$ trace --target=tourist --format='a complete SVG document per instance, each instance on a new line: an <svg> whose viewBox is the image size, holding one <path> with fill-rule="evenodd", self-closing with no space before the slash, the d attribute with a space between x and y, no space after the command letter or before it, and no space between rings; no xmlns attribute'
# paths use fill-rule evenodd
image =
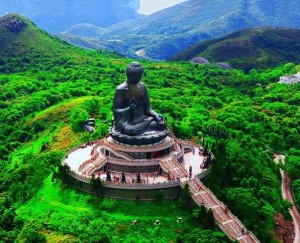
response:
<svg viewBox="0 0 300 243"><path fill-rule="evenodd" d="M228 209L226 205L224 210L226 214L228 213Z"/></svg>

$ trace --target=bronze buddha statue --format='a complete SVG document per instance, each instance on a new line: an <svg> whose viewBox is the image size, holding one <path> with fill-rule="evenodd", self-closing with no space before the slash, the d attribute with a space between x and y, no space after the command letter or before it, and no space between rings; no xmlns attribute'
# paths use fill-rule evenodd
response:
<svg viewBox="0 0 300 243"><path fill-rule="evenodd" d="M113 123L110 132L111 136L118 142L133 145L147 145L160 142L169 134L164 117L151 109L150 102L146 87L142 82L140 82L144 71L142 67L139 63L135 62L126 67L127 80L117 87L115 94L113 105L113 115L114 113Z"/></svg>

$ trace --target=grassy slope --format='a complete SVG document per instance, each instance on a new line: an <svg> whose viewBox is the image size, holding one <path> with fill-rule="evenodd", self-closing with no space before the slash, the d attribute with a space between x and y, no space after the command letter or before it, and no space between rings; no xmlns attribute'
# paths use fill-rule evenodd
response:
<svg viewBox="0 0 300 243"><path fill-rule="evenodd" d="M18 217L30 221L34 220L37 224L47 224L48 226L45 233L49 242L58 242L67 236L56 232L66 233L70 236L76 234L83 234L87 232L89 227L95 227L95 225L106 225L101 230L107 233L113 242L118 242L122 239L126 241L130 236L139 235L139 242L150 242L150 238L156 242L166 242L170 240L174 241L182 228L189 227L195 227L189 220L190 214L185 210L179 208L176 201L172 201L160 203L143 202L138 205L132 201L118 201L107 199L95 205L91 196L79 193L70 189L63 189L56 183L51 182L51 175L44 182L43 186L34 198L17 210ZM177 224L176 219L182 216L185 222L180 228ZM139 220L137 230L130 224L134 220ZM158 228L154 226L154 221L158 219L161 220L161 226Z"/></svg>
<svg viewBox="0 0 300 243"><path fill-rule="evenodd" d="M300 50L300 30L293 29L267 28L258 29L250 29L236 32L220 38L199 43L176 55L170 59L171 61L189 60L197 56L203 56L213 63L220 62L228 62L234 67L243 69L247 71L253 68L260 68L273 67L277 65L289 62L299 62Z"/></svg>
<svg viewBox="0 0 300 243"><path fill-rule="evenodd" d="M14 14L10 14L5 16L0 19L0 33L1 37L0 44L0 53L1 57L9 56L10 57L16 57L26 53L33 52L32 55L45 53L45 55L50 54L53 56L58 55L57 50L67 52L68 50L67 46L60 41L52 37L45 32L38 29L27 19Z"/></svg>

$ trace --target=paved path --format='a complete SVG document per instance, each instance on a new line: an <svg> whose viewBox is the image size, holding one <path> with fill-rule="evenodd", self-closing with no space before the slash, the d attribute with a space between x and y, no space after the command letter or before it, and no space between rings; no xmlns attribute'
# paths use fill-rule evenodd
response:
<svg viewBox="0 0 300 243"><path fill-rule="evenodd" d="M192 151L184 154L184 160L182 164L188 172L189 170L190 165L192 168L192 177L193 177L205 171L205 169L203 169L200 167L204 160L204 156L202 156L199 150L199 148L195 148L195 150L193 153Z"/></svg>
<svg viewBox="0 0 300 243"><path fill-rule="evenodd" d="M213 193L207 188L203 184L198 178L197 176L193 177L189 180L188 173L186 167L192 165L194 173L200 171L200 164L199 162L203 163L203 159L199 154L199 147L194 146L195 153L192 152L184 156L184 163L180 164L174 158L166 159L160 161L160 165L166 172L170 172L171 175L179 178L181 183L182 188L187 182L189 185L189 189L192 197L195 202L198 206L204 205L207 209L211 209L214 215L215 221L220 228L230 239L235 240L239 242L246 243L256 243L260 242L254 235L253 233L247 230L245 226L241 223L239 219L234 216L223 203L219 201Z"/></svg>
<svg viewBox="0 0 300 243"><path fill-rule="evenodd" d="M288 200L292 204L292 208L289 211L293 219L294 226L295 230L295 234L294 243L300 243L300 215L299 211L295 205L294 198L291 189L291 180L285 172L281 169L280 168L280 172L282 179L282 198ZM285 164L285 156L281 154L274 154L275 158L274 157L274 162L277 163L281 162L281 163Z"/></svg>
<svg viewBox="0 0 300 243"><path fill-rule="evenodd" d="M184 167L177 162L177 160L172 157L166 158L162 159L161 158L159 163L160 165L166 173L170 173L171 176L173 180L176 179L183 181L181 182L187 181L189 176L188 173Z"/></svg>
<svg viewBox="0 0 300 243"><path fill-rule="evenodd" d="M282 197L287 200L290 201L293 206L292 207L289 211L293 219L295 231L295 234L294 243L299 243L300 241L300 215L298 210L295 204L292 192L291 191L291 180L288 176L284 171L280 169L280 171L282 179Z"/></svg>

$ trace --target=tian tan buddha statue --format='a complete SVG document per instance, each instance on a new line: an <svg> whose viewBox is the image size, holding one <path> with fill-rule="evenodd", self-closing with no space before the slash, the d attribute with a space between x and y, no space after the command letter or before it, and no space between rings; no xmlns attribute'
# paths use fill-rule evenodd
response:
<svg viewBox="0 0 300 243"><path fill-rule="evenodd" d="M167 128L166 123L162 115L158 114L151 109L149 98L145 84L140 81L144 71L142 66L137 61L127 66L126 70L127 80L117 87L115 94L113 105L113 115L114 113L113 123L110 132L111 136L118 142L131 145L147 145L157 143L163 140L167 136L169 132Z"/></svg>

